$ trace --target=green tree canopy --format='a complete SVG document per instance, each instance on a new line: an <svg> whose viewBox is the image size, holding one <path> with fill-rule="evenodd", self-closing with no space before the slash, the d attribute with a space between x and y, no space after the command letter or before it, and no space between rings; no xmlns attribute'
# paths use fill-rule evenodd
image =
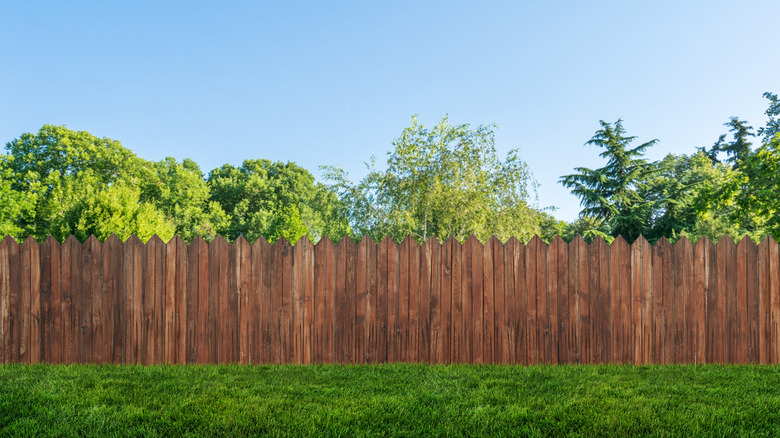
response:
<svg viewBox="0 0 780 438"><path fill-rule="evenodd" d="M430 130L413 117L412 122L392 144L394 149L388 153L387 169L383 171L376 168L374 158L368 166L369 172L360 182L352 183L345 172L337 166L324 166L325 176L347 208L351 225L358 236L369 235L377 242L386 235L398 241L410 234L420 241L433 237L443 240L450 236L463 240L472 234L483 240L494 234L503 240L512 235L525 240L539 231L540 213L529 205L529 189L533 188L534 182L526 164L520 159L516 150L511 150L503 161L495 150L493 126L481 126L474 128L467 124L452 125L446 117Z"/></svg>
<svg viewBox="0 0 780 438"><path fill-rule="evenodd" d="M657 143L655 139L632 148L630 146L636 137L627 137L621 120L611 124L601 120L601 128L585 145L593 145L605 149L599 155L607 160L606 166L596 169L581 167L574 168L578 173L562 176L560 180L563 186L569 188L580 200L582 206L581 215L603 221L608 225L614 237L621 235L630 242L637 238L645 229L651 204L640 195L639 187L651 175L653 168L643 157L646 149Z"/></svg>

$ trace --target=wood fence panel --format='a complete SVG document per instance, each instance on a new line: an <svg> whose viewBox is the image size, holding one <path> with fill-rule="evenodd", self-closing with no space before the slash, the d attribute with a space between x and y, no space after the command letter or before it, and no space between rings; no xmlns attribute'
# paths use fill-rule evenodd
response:
<svg viewBox="0 0 780 438"><path fill-rule="evenodd" d="M471 243L471 265L472 263L471 276L472 286L471 295L473 331L472 338L472 357L473 363L479 364L484 363L484 327L483 323L484 309L483 260L483 245L473 234L470 239L473 239Z"/></svg>
<svg viewBox="0 0 780 438"><path fill-rule="evenodd" d="M556 236L551 243L549 247L548 258L548 263L550 267L550 293L556 295L556 303L554 308L557 308L557 324L552 328L557 333L557 337L553 344L557 346L556 350L557 352L554 363L571 363L569 334L570 336L570 305L568 273L568 250L567 245L560 236Z"/></svg>
<svg viewBox="0 0 780 438"><path fill-rule="evenodd" d="M41 315L42 327L40 351L41 360L47 363L58 363L61 356L61 350L55 354L54 350L61 348L61 339L55 341L60 332L53 321L59 310L59 279L60 275L59 268L60 251L59 243L50 235L42 244L40 250L40 271Z"/></svg>
<svg viewBox="0 0 780 438"><path fill-rule="evenodd" d="M0 362L4 364L8 364L12 362L11 352L12 348L11 335L11 315L12 315L10 302L12 293L11 292L9 258L9 245L10 237L6 237L0 244Z"/></svg>
<svg viewBox="0 0 780 438"><path fill-rule="evenodd" d="M665 263L667 263L669 243L663 236L653 247L652 262L653 306L653 363L660 364L667 363L665 355L666 351L666 333L668 329L667 322L667 300L664 289L666 281L663 268Z"/></svg>
<svg viewBox="0 0 780 438"><path fill-rule="evenodd" d="M464 307L463 269L462 256L462 251L463 245L451 237L451 254L452 292L451 305L452 309L451 322L452 326L451 349L451 356L450 363L456 364L463 363L466 354L464 349L466 345L464 320L465 316Z"/></svg>
<svg viewBox="0 0 780 438"><path fill-rule="evenodd" d="M482 308L483 332L483 339L482 343L483 347L483 361L486 363L494 363L495 332L494 331L494 315L495 311L493 275L493 241L494 237L485 242L482 249L481 258L482 273L481 278L483 292L482 296L483 304Z"/></svg>
<svg viewBox="0 0 780 438"><path fill-rule="evenodd" d="M162 311L163 350L164 362L168 364L176 363L176 352L177 340L175 335L176 325L176 283L178 272L177 255L175 237L165 245L165 268L163 273L164 281L162 295L163 295L162 302L163 306Z"/></svg>
<svg viewBox="0 0 780 438"><path fill-rule="evenodd" d="M518 340L517 308L516 304L519 299L516 295L515 272L514 266L516 253L519 242L516 238L510 237L504 245L504 261L505 283L504 308L504 357L505 363L513 364L517 362Z"/></svg>
<svg viewBox="0 0 780 438"><path fill-rule="evenodd" d="M400 299L401 278L400 273L402 268L401 257L401 247L389 238L386 238L387 246L387 339L387 362L400 361L401 324L400 317L401 306ZM408 317L408 301L402 308L406 309L404 314ZM408 261L408 255L406 259Z"/></svg>
<svg viewBox="0 0 780 438"><path fill-rule="evenodd" d="M294 323L292 302L294 286L292 277L293 267L293 254L291 245L283 236L274 243L281 245L281 257L280 264L282 269L281 274L280 290L281 294L281 327L280 331L281 341L281 363L292 363L293 359L293 345L292 340Z"/></svg>
<svg viewBox="0 0 780 438"><path fill-rule="evenodd" d="M757 283L759 300L758 309L759 364L768 364L770 359L769 352L769 341L771 338L771 333L769 330L771 326L770 311L770 296L768 288L769 284L768 280L769 244L769 240L765 239L758 245L757 252ZM708 353L711 348L708 343ZM708 357L708 362L712 360ZM708 335L710 334L708 329Z"/></svg>
<svg viewBox="0 0 780 438"><path fill-rule="evenodd" d="M758 303L757 264L757 247L755 243L752 239L748 238L745 244L746 248L746 300L747 310L746 314L747 346L747 352L746 359L747 363L758 363L759 357L758 322Z"/></svg>
<svg viewBox="0 0 780 438"><path fill-rule="evenodd" d="M212 300L211 295L211 285L209 280L210 268L210 247L202 238L196 238L191 244L192 251L197 251L197 300L198 302L196 335L197 339L196 348L196 362L200 364L208 363L210 352L209 340L211 339L209 334L211 329L210 324L210 308Z"/></svg>
<svg viewBox="0 0 780 438"><path fill-rule="evenodd" d="M747 317L748 311L747 282L747 262L748 242L749 238L745 237L737 244L736 259L736 303L735 307L736 313L735 321L737 338L735 339L736 347L736 362L742 364L747 363L748 351L748 330Z"/></svg>
<svg viewBox="0 0 780 438"><path fill-rule="evenodd" d="M493 237L489 241L492 246L492 250L493 256L490 262L493 267L493 276L488 280L493 283L494 303L494 345L493 363L497 363L502 364L507 363L505 322L506 305L505 304L506 275L504 261L505 263L505 247L497 238ZM557 350L556 350L555 358L557 362Z"/></svg>
<svg viewBox="0 0 780 438"><path fill-rule="evenodd" d="M717 339L714 357L717 362L722 364L728 362L728 349L729 345L728 334L729 329L728 324L727 282L726 269L728 261L728 243L732 240L728 237L724 237L717 243L716 250L717 282Z"/></svg>
<svg viewBox="0 0 780 438"><path fill-rule="evenodd" d="M127 295L123 288L124 284L123 278L124 266L124 251L122 241L113 233L103 244L103 269L102 274L103 290L102 305L103 325L102 335L103 339L102 348L102 354L103 362L118 364L123 362L122 351L124 343L123 337L124 333L123 328L123 312L125 308L122 298Z"/></svg>
<svg viewBox="0 0 780 438"><path fill-rule="evenodd" d="M446 364L453 363L453 344L454 340L453 333L454 328L453 319L453 286L454 282L453 259L453 248L460 245L454 237L449 237L443 244L441 249L440 268L440 282L439 297L441 304L440 318L441 320L441 342L439 362Z"/></svg>
<svg viewBox="0 0 780 438"><path fill-rule="evenodd" d="M540 360L539 355L540 348L539 329L539 296L537 277L539 273L536 267L539 242L537 239L531 239L525 247L525 278L527 298L527 316L526 323L528 336L527 337L528 353L527 364L533 365L538 364Z"/></svg>
<svg viewBox="0 0 780 438"><path fill-rule="evenodd" d="M727 337L728 341L727 354L727 362L732 364L738 363L739 333L738 319L739 305L737 294L737 279L738 275L736 243L730 238L725 238L726 252L726 289L727 323Z"/></svg>
<svg viewBox="0 0 780 438"><path fill-rule="evenodd" d="M254 294L252 278L253 267L252 264L252 245L242 236L232 245L238 245L240 252L239 260L238 291L239 306L238 313L239 322L238 326L239 348L239 363L244 364L252 363L253 350L252 349L252 334L257 333L253 329L253 314L252 310Z"/></svg>
<svg viewBox="0 0 780 438"><path fill-rule="evenodd" d="M437 244L434 238L431 238L420 245L419 283L418 286L419 293L418 310L418 362L425 363L430 363L430 336L431 320L430 303L432 292L434 285L436 260L434 260L435 254L435 250L432 244Z"/></svg>
<svg viewBox="0 0 780 438"><path fill-rule="evenodd" d="M355 273L356 285L355 316L354 351L355 363L367 363L369 354L368 339L367 332L368 322L367 324L369 314L367 301L370 301L369 290L369 248L372 244L368 237L364 237L357 245L356 254L356 268Z"/></svg>
<svg viewBox="0 0 780 438"><path fill-rule="evenodd" d="M29 364L40 362L40 262L39 247L36 241L30 236L21 244L21 281L20 318L21 325L20 356L20 362Z"/></svg>
<svg viewBox="0 0 780 438"><path fill-rule="evenodd" d="M768 291L770 295L771 319L770 325L771 329L770 351L771 363L776 364L780 363L780 249L777 242L771 237L767 237L769 249L769 286Z"/></svg>
<svg viewBox="0 0 780 438"><path fill-rule="evenodd" d="M346 243L345 266L345 290L346 294L345 299L345 355L344 362L352 364L356 363L355 355L356 349L356 332L357 328L356 313L357 292L356 269L356 245L349 237L341 241Z"/></svg>
<svg viewBox="0 0 780 438"><path fill-rule="evenodd" d="M200 290L199 275L199 244L204 241L199 237L194 240L186 247L187 269L187 288L188 292L186 295L186 363L197 363L198 359L198 342L200 338L199 326L199 312L200 308L199 303Z"/></svg>
<svg viewBox="0 0 780 438"><path fill-rule="evenodd" d="M707 363L712 363L716 362L716 349L719 340L716 338L718 327L718 307L717 276L717 260L716 249L713 243L705 237L699 240L704 242L705 252L706 284L706 297L705 304L706 320L704 330L705 330L704 347L705 349L704 358Z"/></svg>
<svg viewBox="0 0 780 438"><path fill-rule="evenodd" d="M377 251L377 312L375 321L376 341L376 359L378 363L388 362L388 348L392 338L392 334L389 330L388 307L389 303L388 292L388 246L393 243L389 237L385 237L379 244ZM391 352L393 348L389 348Z"/></svg>
<svg viewBox="0 0 780 438"><path fill-rule="evenodd" d="M409 250L409 282L407 291L408 295L408 307L407 356L408 361L414 363L419 362L420 321L420 263L420 246L414 239L410 239Z"/></svg>
<svg viewBox="0 0 780 438"><path fill-rule="evenodd" d="M430 254L430 264L431 274L430 281L431 283L429 296L426 299L426 314L428 315L425 330L426 349L424 351L427 355L428 362L433 364L442 363L441 356L441 311L442 307L441 302L441 296L442 278L441 269L442 245L434 238L430 238L426 243L428 253Z"/></svg>
<svg viewBox="0 0 780 438"><path fill-rule="evenodd" d="M4 242L8 251L9 283L10 285L9 310L10 361L13 363L22 363L21 346L21 304L22 300L21 285L21 275L22 271L21 260L21 252L19 244L12 237L5 237Z"/></svg>

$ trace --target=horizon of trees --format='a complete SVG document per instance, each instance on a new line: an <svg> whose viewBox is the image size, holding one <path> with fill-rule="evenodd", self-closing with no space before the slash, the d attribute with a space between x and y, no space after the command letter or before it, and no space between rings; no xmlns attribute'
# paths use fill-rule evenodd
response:
<svg viewBox="0 0 780 438"><path fill-rule="evenodd" d="M648 161L644 155L658 140L635 144L620 119L613 123L600 121L600 128L584 146L598 148L605 164L597 169L579 167L559 181L582 201L579 218L568 223L554 218L554 209L539 207L532 172L514 149L502 158L496 152L493 125L452 124L447 117L429 129L415 118L391 144L386 170L378 170L374 156L367 163L368 175L354 183L339 166L322 166L325 182L317 182L310 172L294 163L247 158L240 166L225 164L205 174L193 160L168 158L155 162L140 158L116 140L46 124L36 133L24 133L6 144L6 154L0 155L0 233L21 240L31 236L40 242L50 235L61 241L71 235L82 241L92 234L102 241L113 233L124 241L133 233L145 242L155 234L166 241L176 235L189 242L198 235L209 241L220 234L230 242L241 236L252 242L261 236L271 242L283 237L292 243L305 236L315 242L326 236L336 242L347 236L356 241L367 235L377 242L388 236L398 242L409 235L420 243L432 237L442 241L452 235L461 242L473 234L483 242L493 235L504 241L512 235L525 242L537 234L548 243L556 234L568 241L581 234L588 242L598 237L610 242L619 235L631 242L641 235L652 243L663 237L673 242L680 238L718 240L723 236L759 240L768 235L780 237L780 105L776 94L764 93L769 102L766 125L755 130L748 122L732 116L724 125L727 131L709 147L699 147L693 154L669 154L659 161Z"/></svg>

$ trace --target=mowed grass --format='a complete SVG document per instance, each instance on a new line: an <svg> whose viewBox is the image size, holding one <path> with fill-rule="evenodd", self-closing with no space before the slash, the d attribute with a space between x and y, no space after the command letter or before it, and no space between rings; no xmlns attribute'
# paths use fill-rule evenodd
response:
<svg viewBox="0 0 780 438"><path fill-rule="evenodd" d="M0 366L0 436L470 436L720 436L725 437L780 436L780 366L456 366L394 365L349 366L331 365L301 366L11 366Z"/></svg>

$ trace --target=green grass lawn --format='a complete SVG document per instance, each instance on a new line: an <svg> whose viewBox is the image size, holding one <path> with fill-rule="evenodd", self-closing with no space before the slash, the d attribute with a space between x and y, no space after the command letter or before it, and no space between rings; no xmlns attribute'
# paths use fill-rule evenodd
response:
<svg viewBox="0 0 780 438"><path fill-rule="evenodd" d="M755 366L453 366L395 365L357 366L320 365L310 366L27 366L0 366L0 436L11 436L484 436L780 436L780 367Z"/></svg>

